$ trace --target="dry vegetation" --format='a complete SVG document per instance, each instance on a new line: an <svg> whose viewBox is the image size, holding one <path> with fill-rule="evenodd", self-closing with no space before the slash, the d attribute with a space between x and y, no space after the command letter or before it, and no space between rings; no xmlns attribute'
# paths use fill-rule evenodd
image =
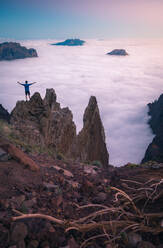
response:
<svg viewBox="0 0 163 248"><path fill-rule="evenodd" d="M161 225L161 221L163 217L163 212L158 211L159 206L162 204L163 186L163 180L158 180L152 179L143 184L143 183L136 181L122 179L123 183L126 188L126 192L115 187L110 187L110 191L114 191L114 201L110 207L102 204L91 204L80 206L75 203L76 211L80 211L82 217L74 220L70 219L65 221L51 216L40 214L24 214L14 210L15 213L21 216L12 217L12 221L16 221L29 218L42 218L52 222L60 226L67 232L74 230L78 233L82 233L82 237L79 241L81 248L87 247L95 241L100 240L104 244L110 244L114 247L119 247L119 243L120 241L123 248L127 242L127 235L129 231L144 234L158 235L163 231L163 227ZM89 215L84 215L85 209L89 209Z"/></svg>

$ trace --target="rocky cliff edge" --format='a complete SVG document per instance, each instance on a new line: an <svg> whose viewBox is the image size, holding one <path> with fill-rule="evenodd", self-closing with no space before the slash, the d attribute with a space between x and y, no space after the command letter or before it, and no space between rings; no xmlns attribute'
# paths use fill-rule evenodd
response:
<svg viewBox="0 0 163 248"><path fill-rule="evenodd" d="M162 163L163 161L163 93L159 98L158 100L148 104L149 110L149 114L151 117L149 121L149 124L152 129L152 130L155 135L154 139L153 140L149 145L145 154L145 156L143 160L142 161L143 163L148 161L150 160Z"/></svg>
<svg viewBox="0 0 163 248"><path fill-rule="evenodd" d="M76 133L76 127L73 121L73 116L71 111L67 108L61 108L59 103L56 101L57 97L54 89L47 89L46 94L44 99L42 99L39 93L35 93L31 98L30 102L21 101L17 102L16 106L13 110L11 114L11 123L19 134L20 138L24 140L31 145L39 145L42 149L49 148L54 155L61 154L69 158L85 162L99 161L105 168L108 164L109 157L105 141L105 137L103 125L101 120L96 98L92 96L89 101L88 105L85 111L83 119L84 125L78 136Z"/></svg>

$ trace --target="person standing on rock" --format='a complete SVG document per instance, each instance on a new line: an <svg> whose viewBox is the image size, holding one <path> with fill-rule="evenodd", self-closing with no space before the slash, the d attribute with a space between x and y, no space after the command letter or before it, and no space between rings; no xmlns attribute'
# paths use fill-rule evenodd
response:
<svg viewBox="0 0 163 248"><path fill-rule="evenodd" d="M37 82L32 83L28 83L28 81L25 81L25 84L23 84L19 82L16 82L19 84L23 86L24 86L25 90L26 102L28 100L27 97L27 95L30 101L30 93L29 86L30 86L36 83Z"/></svg>

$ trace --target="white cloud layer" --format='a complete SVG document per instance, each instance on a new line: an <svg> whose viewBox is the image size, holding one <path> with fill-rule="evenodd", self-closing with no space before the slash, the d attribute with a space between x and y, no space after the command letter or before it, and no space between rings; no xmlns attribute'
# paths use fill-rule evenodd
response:
<svg viewBox="0 0 163 248"><path fill-rule="evenodd" d="M108 149L110 156L110 163L119 166L128 162L139 163L143 157L146 149L153 137L152 133L147 124L148 117L147 114L148 109L146 104L157 99L162 92L163 78L163 66L162 61L163 57L162 40L153 40L149 41L139 40L88 40L85 46L81 47L68 47L52 46L48 45L53 41L45 40L47 41L29 41L21 42L24 46L36 48L39 54L39 58L0 62L0 102L10 111L14 107L17 100L24 99L24 89L15 82L22 81L38 82L31 87L31 92L39 91L44 98L46 88L55 88L60 106L67 106L72 110L75 122L79 131L82 127L82 118L84 110L87 105L90 96L94 94L97 98L105 130ZM108 52L116 48L125 48L130 55L125 57L116 57L104 55Z"/></svg>

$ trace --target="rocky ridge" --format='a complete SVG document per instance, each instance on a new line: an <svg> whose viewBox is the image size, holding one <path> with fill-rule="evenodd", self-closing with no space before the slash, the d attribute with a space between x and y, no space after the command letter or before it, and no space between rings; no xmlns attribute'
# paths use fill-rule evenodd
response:
<svg viewBox="0 0 163 248"><path fill-rule="evenodd" d="M149 145L145 154L145 156L143 160L142 161L143 163L151 160L154 161L161 162L162 164L163 160L163 93L159 98L158 100L148 104L149 109L149 113L148 113L151 117L149 121L149 124L155 136L153 140Z"/></svg>
<svg viewBox="0 0 163 248"><path fill-rule="evenodd" d="M85 41L84 40L76 39L69 39L65 40L65 41L52 44L53 45L58 45L61 46L59 45L64 46L80 46L84 45Z"/></svg>
<svg viewBox="0 0 163 248"><path fill-rule="evenodd" d="M95 97L91 97L88 105L85 111L84 118L84 126L78 136L76 133L76 127L73 121L73 117L71 111L67 108L61 108L59 103L57 103L55 91L52 89L47 89L46 94L44 99L42 99L39 93L35 93L31 98L30 102L21 101L17 102L16 106L13 110L11 114L11 123L14 128L20 137L32 146L37 145L41 147L42 149L47 148L51 150L54 155L61 154L69 158L85 162L86 161L92 161L96 160L100 161L103 166L108 166L108 154L105 141L104 129L102 124L96 99Z"/></svg>
<svg viewBox="0 0 163 248"><path fill-rule="evenodd" d="M32 57L38 57L36 50L32 48L28 49L26 47L22 46L18 43L14 42L5 42L0 44L0 61L3 60L9 60L22 59Z"/></svg>

